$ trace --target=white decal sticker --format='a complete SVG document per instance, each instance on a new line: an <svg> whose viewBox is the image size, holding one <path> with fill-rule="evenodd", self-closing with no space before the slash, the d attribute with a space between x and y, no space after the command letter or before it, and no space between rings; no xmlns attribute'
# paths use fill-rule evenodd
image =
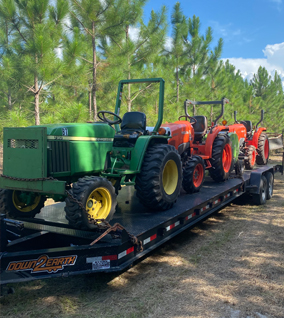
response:
<svg viewBox="0 0 284 318"><path fill-rule="evenodd" d="M110 260L97 260L92 262L92 270L94 270L109 269L110 267Z"/></svg>
<svg viewBox="0 0 284 318"><path fill-rule="evenodd" d="M68 136L68 129L66 128L62 128L62 136Z"/></svg>

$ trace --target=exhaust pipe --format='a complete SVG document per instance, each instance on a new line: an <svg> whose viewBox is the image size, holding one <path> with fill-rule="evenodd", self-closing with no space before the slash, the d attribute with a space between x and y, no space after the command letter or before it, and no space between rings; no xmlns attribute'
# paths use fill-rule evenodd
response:
<svg viewBox="0 0 284 318"><path fill-rule="evenodd" d="M239 123L238 122L236 116L237 118L237 111L234 111L234 116L235 124Z"/></svg>
<svg viewBox="0 0 284 318"><path fill-rule="evenodd" d="M262 108L261 113L261 117L260 121L256 124L256 131L258 129L258 125L263 121L264 117L264 111Z"/></svg>
<svg viewBox="0 0 284 318"><path fill-rule="evenodd" d="M223 116L224 112L224 107L225 103L229 103L229 100L228 99L224 97L223 99L222 97L221 104L221 114L218 116L214 122L214 126L216 125L219 119Z"/></svg>

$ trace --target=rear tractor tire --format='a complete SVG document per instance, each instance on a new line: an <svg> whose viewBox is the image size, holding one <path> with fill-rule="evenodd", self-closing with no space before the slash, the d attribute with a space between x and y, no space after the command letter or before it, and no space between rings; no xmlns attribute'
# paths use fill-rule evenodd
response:
<svg viewBox="0 0 284 318"><path fill-rule="evenodd" d="M258 140L258 146L257 150L256 163L259 165L264 165L268 163L269 155L269 142L268 137L266 133L261 133Z"/></svg>
<svg viewBox="0 0 284 318"><path fill-rule="evenodd" d="M202 186L204 181L205 175L205 166L204 161L201 157L197 156L194 156L188 160L183 170L183 177L182 186L184 190L188 193L191 193L198 192Z"/></svg>
<svg viewBox="0 0 284 318"><path fill-rule="evenodd" d="M17 218L17 217L24 218L34 218L37 213L40 213L42 207L44 207L44 203L46 199L46 196L34 193L16 190L0 189L0 213L6 214L7 216Z"/></svg>
<svg viewBox="0 0 284 318"><path fill-rule="evenodd" d="M254 146L250 145L247 150L246 153L246 159L244 159L245 167L245 169L250 170L252 170L255 164L256 160L256 150Z"/></svg>
<svg viewBox="0 0 284 318"><path fill-rule="evenodd" d="M225 135L218 135L215 139L213 143L212 150L212 157L210 160L212 168L209 169L210 177L215 181L220 182L225 180L229 178L229 175L233 167L232 166L233 158L231 141L228 135L224 134Z"/></svg>
<svg viewBox="0 0 284 318"><path fill-rule="evenodd" d="M152 210L166 210L171 208L179 196L182 182L182 175L181 160L177 151L173 146L166 144L156 144L148 148L145 154L140 173L137 175L135 187L137 196L142 204L146 207Z"/></svg>
<svg viewBox="0 0 284 318"><path fill-rule="evenodd" d="M115 189L110 181L104 178L95 176L80 178L77 182L73 184L73 188L69 192L72 196L82 204L86 210L85 212L76 201L68 197L65 200L66 204L65 208L66 218L69 222L70 225L80 229L94 229L98 227L89 220L94 219L94 220L103 219L109 222L113 217L117 203L116 198ZM97 222L101 224L101 221Z"/></svg>

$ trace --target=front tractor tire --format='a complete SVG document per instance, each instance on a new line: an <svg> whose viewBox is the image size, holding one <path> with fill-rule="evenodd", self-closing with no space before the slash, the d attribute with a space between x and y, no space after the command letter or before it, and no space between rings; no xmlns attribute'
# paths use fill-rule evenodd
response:
<svg viewBox="0 0 284 318"><path fill-rule="evenodd" d="M171 208L176 201L180 193L182 178L182 170L180 157L177 151L173 146L166 144L156 144L150 147L149 147L144 157L140 173L137 175L135 187L137 196L142 204L151 210L166 210Z"/></svg>
<svg viewBox="0 0 284 318"><path fill-rule="evenodd" d="M197 156L194 156L188 160L183 170L183 177L182 186L184 190L188 193L191 193L198 192L202 186L204 181L205 175L205 166L204 161L201 157Z"/></svg>
<svg viewBox="0 0 284 318"><path fill-rule="evenodd" d="M252 170L255 164L256 160L256 150L254 146L250 145L247 149L246 154L246 158L244 160L245 165L245 169L250 170Z"/></svg>
<svg viewBox="0 0 284 318"><path fill-rule="evenodd" d="M259 165L265 165L268 163L269 155L269 142L268 137L266 133L261 133L258 140L258 146L257 150L256 163Z"/></svg>
<svg viewBox="0 0 284 318"><path fill-rule="evenodd" d="M80 229L94 229L98 226L89 221L92 219L96 220L103 219L109 222L113 217L117 203L116 198L115 189L110 181L104 178L95 176L88 177L80 178L77 182L73 184L73 188L68 192L77 200L74 200L68 197L65 200L66 204L65 208L66 218L69 222L70 225ZM78 202L82 204L86 211L81 208ZM101 221L97 222L101 224Z"/></svg>
<svg viewBox="0 0 284 318"><path fill-rule="evenodd" d="M34 218L36 214L40 213L41 209L44 207L44 203L46 199L46 196L34 193L16 190L0 189L0 213L6 214L9 217L18 218L16 217L23 218Z"/></svg>
<svg viewBox="0 0 284 318"><path fill-rule="evenodd" d="M229 175L232 168L233 155L232 154L232 146L230 138L227 134L221 134L216 137L213 143L212 150L212 157L210 160L212 166L209 170L210 175L213 180L219 182L223 181L229 178Z"/></svg>

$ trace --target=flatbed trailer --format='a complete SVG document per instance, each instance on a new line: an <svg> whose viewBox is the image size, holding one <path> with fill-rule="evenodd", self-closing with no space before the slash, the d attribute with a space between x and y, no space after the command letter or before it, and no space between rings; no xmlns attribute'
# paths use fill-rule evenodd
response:
<svg viewBox="0 0 284 318"><path fill-rule="evenodd" d="M107 272L120 272L130 267L149 253L183 231L194 226L237 198L247 193L256 196L263 196L261 185L261 178L269 173L283 172L283 162L282 165L268 165L257 168L250 172L246 170L242 177L234 175L228 180L221 183L217 183L207 178L200 192L190 195L183 192L172 209L166 211L152 212L141 205L136 197L132 187L124 187L118 197L118 207L110 226L107 230L89 231L79 230L71 227L66 223L63 203L46 206L36 218L16 220L8 219L1 215L1 240L0 253L1 287L9 283L23 282L54 277L67 277L72 275Z"/></svg>

